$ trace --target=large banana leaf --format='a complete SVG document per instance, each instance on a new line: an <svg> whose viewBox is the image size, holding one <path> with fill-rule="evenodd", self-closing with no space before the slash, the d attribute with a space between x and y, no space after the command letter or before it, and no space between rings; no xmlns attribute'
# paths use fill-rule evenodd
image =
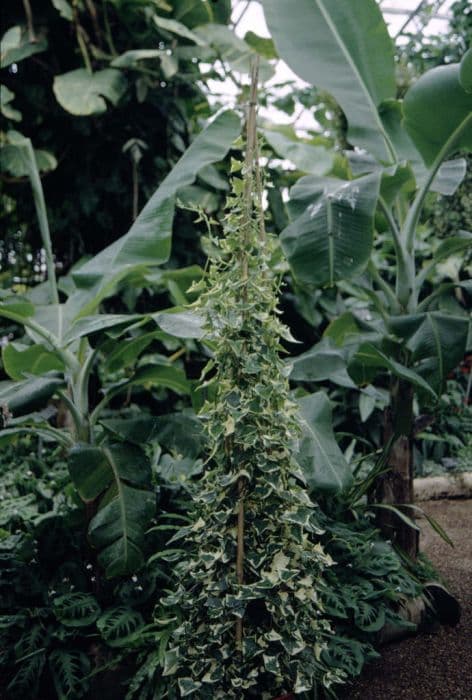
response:
<svg viewBox="0 0 472 700"><path fill-rule="evenodd" d="M240 132L240 120L237 114L231 111L224 111L199 134L145 206L128 232L74 272L73 279L79 289L82 305L81 315L86 315L93 311L102 299L113 292L117 283L132 272L138 269L161 264L169 259L175 199L179 189L192 183L202 168L223 158Z"/></svg>
<svg viewBox="0 0 472 700"><path fill-rule="evenodd" d="M450 371L457 367L465 352L469 327L469 319L465 317L456 317L433 311L404 317L395 317L390 320L390 328L399 336L406 340L406 345L411 351L415 371L424 379L439 393L444 389L447 377Z"/></svg>
<svg viewBox="0 0 472 700"><path fill-rule="evenodd" d="M331 405L327 396L321 391L298 400L300 426L302 431L298 449L295 457L302 470L310 490L315 494L319 491L338 492L350 486L352 482L352 473L335 439L332 427Z"/></svg>
<svg viewBox="0 0 472 700"><path fill-rule="evenodd" d="M280 57L304 80L331 93L345 113L349 126L349 139L353 144L363 147L380 159L390 161L395 157L377 110L382 101L394 97L396 91L394 73L394 57L393 46L381 13L375 0L298 0L292 3L285 0L263 0L266 20Z"/></svg>
<svg viewBox="0 0 472 700"><path fill-rule="evenodd" d="M349 279L361 273L367 264L371 253L373 238L373 219L379 191L380 173L375 172L352 181L346 182L327 179L322 187L314 188L312 200L301 215L281 233L281 244L296 278L309 285L333 284L336 280ZM309 176L304 180L309 182Z"/></svg>
<svg viewBox="0 0 472 700"><path fill-rule="evenodd" d="M444 159L452 152L462 149L472 150L472 94L465 91L460 82L460 63L436 67L422 75L407 92L404 99L405 126L427 165L431 165L440 152Z"/></svg>
<svg viewBox="0 0 472 700"><path fill-rule="evenodd" d="M142 546L145 530L155 511L155 498L149 490L151 473L150 464L142 449L135 445L120 443L98 446L82 444L74 446L69 454L69 468L72 479L82 499L87 503L100 498L98 511L90 523L89 536L92 543L100 552L98 558L108 577L128 574L139 569L143 562Z"/></svg>

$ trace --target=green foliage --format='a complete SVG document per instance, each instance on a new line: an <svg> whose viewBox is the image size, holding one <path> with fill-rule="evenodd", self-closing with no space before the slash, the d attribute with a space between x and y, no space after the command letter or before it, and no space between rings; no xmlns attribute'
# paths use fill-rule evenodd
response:
<svg viewBox="0 0 472 700"><path fill-rule="evenodd" d="M319 0L313 3L303 0L297 13L291 12L289 6L280 1L272 2L268 0L264 5L268 25L279 54L298 75L308 82L317 85L333 95L343 110L349 122L349 140L373 153L381 160L390 160L392 153L391 145L378 114L378 108L383 101L393 97L395 92L393 46L380 12L374 0L365 1L355 7L351 3ZM370 58L374 55L378 58L374 63ZM291 41L297 35L297 42Z"/></svg>
<svg viewBox="0 0 472 700"><path fill-rule="evenodd" d="M164 672L172 689L178 687L181 696L212 697L235 697L261 695L268 697L284 690L307 691L317 682L329 687L343 676L323 663L320 656L331 630L322 616L316 593L324 569L332 563L319 545L319 525L316 507L299 485L289 444L298 431L295 404L290 400L285 368L279 356L280 337L290 337L276 316L278 284L269 266L273 241L260 234L260 204L252 189L252 164L242 171L246 181L234 177L222 239L211 236L214 255L198 304L199 313L204 313L206 332L214 344L214 355L205 372L208 378L201 389L214 387L215 401L205 403L201 413L208 437L209 462L195 494L195 513L191 522L169 541L181 543L183 557L176 565L176 590L162 601L178 617L178 624L170 641ZM237 567L236 513L244 509L244 554L243 576ZM237 626L242 625L242 638L238 641Z"/></svg>

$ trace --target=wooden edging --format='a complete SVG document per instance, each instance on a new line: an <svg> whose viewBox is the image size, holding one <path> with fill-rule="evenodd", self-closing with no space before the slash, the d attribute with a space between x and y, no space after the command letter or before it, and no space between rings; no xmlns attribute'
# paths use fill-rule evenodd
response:
<svg viewBox="0 0 472 700"><path fill-rule="evenodd" d="M414 478L414 501L421 501L454 498L472 498L472 471L452 474L419 478Z"/></svg>

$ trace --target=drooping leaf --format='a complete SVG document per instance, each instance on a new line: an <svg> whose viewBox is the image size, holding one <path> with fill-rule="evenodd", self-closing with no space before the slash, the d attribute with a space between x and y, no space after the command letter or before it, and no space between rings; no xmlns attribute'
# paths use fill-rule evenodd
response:
<svg viewBox="0 0 472 700"><path fill-rule="evenodd" d="M354 383L347 373L348 355L345 350L335 346L329 341L322 341L309 350L295 358L292 362L291 380L313 382L329 380L341 386L352 388L356 387Z"/></svg>
<svg viewBox="0 0 472 700"><path fill-rule="evenodd" d="M91 73L85 69L81 68L54 77L53 90L57 100L64 109L72 114L80 116L86 116L94 114L103 114L106 110L106 99L114 105L116 105L126 89L127 82L122 73L118 70L110 68Z"/></svg>
<svg viewBox="0 0 472 700"><path fill-rule="evenodd" d="M169 334L181 338L190 338L201 339L205 333L203 326L204 320L202 316L194 311L181 310L177 309L164 312L159 312L152 316L155 321L160 328Z"/></svg>
<svg viewBox="0 0 472 700"><path fill-rule="evenodd" d="M305 209L304 213L292 222L281 234L281 244L296 278L308 285L321 285L351 278L359 274L366 266L370 256L373 240L373 220L379 190L380 173L373 173L348 182L330 180L315 192L312 201Z"/></svg>
<svg viewBox="0 0 472 700"><path fill-rule="evenodd" d="M56 390L64 386L64 379L49 373L38 377L30 377L21 381L9 382L11 381L0 382L0 404L5 405L14 416L26 414L38 408L42 408L46 401L54 394Z"/></svg>
<svg viewBox="0 0 472 700"><path fill-rule="evenodd" d="M2 348L2 360L5 371L11 379L19 381L24 380L26 375L41 375L50 371L59 370L64 370L64 365L60 358L54 353L49 351L43 345L33 345L29 346L14 342L10 342Z"/></svg>
<svg viewBox="0 0 472 700"><path fill-rule="evenodd" d="M228 27L222 24L208 23L202 25L195 29L195 32L205 44L214 49L215 53L215 58L219 58L229 65L233 71L245 73L249 73L251 68L251 60L255 56L255 52L244 40L240 38ZM274 69L265 58L261 57L259 63L259 72L261 81L265 82L273 76Z"/></svg>
<svg viewBox="0 0 472 700"><path fill-rule="evenodd" d="M84 444L76 445L69 453L69 467L71 476L82 498L86 501L94 500L102 494L97 511L89 526L89 536L92 543L99 551L98 559L108 577L127 574L140 568L143 562L142 547L145 529L154 513L156 499L148 489L150 484L150 464L142 449L135 445L129 444L117 443L95 447Z"/></svg>
<svg viewBox="0 0 472 700"><path fill-rule="evenodd" d="M472 149L472 94L465 91L459 80L460 64L451 64L434 68L422 75L407 92L404 99L405 126L427 165L431 165L441 150L445 159L452 151ZM457 137L451 142L454 133Z"/></svg>
<svg viewBox="0 0 472 700"><path fill-rule="evenodd" d="M27 27L14 26L6 31L1 40L1 48L0 59L1 67L5 68L14 63L18 63L28 57L46 50L47 48L47 40L43 37L38 37L36 42L32 42L29 37Z"/></svg>
<svg viewBox="0 0 472 700"><path fill-rule="evenodd" d="M163 17L157 14L153 14L153 20L157 27L164 30L190 40L199 46L205 46L206 42L199 37L198 34L192 31L184 24L174 19Z"/></svg>
<svg viewBox="0 0 472 700"><path fill-rule="evenodd" d="M377 111L381 102L395 95L393 46L381 13L375 0L356 2L349 0L297 0L296 9L284 0L264 0L263 4L267 23L279 55L301 78L333 95L345 113L349 124L348 138L353 144L363 147L381 160L392 161L392 148Z"/></svg>
<svg viewBox="0 0 472 700"><path fill-rule="evenodd" d="M280 156L291 161L299 169L304 172L316 175L324 175L330 170L333 164L334 154L324 147L306 143L285 127L278 129L264 129L264 135L265 139L276 152Z"/></svg>
<svg viewBox="0 0 472 700"><path fill-rule="evenodd" d="M125 482L117 481L109 489L101 500L98 511L92 520L89 527L89 536L92 544L100 550L98 560L108 578L133 573L140 569L144 562L142 548L145 530L149 523L155 511L155 498L152 493L128 486Z"/></svg>
<svg viewBox="0 0 472 700"><path fill-rule="evenodd" d="M348 488L352 482L352 476L351 471L335 439L332 427L331 405L328 398L324 392L318 392L298 400L301 431L302 431L297 452L295 456L302 470L310 490L314 495L319 491L338 492Z"/></svg>
<svg viewBox="0 0 472 700"><path fill-rule="evenodd" d="M412 351L412 359L415 364L415 371L420 375L439 393L444 389L448 373L458 365L465 353L470 320L466 317L455 317L439 312L426 312L421 323L416 331L408 341L407 345Z"/></svg>
<svg viewBox="0 0 472 700"><path fill-rule="evenodd" d="M432 387L426 382L420 374L389 357L371 343L363 343L358 349L350 363L348 369L349 373L356 383L360 385L371 383L373 379L381 369L386 369L396 376L409 382L413 385L423 390L431 396L436 397L436 393Z"/></svg>
<svg viewBox="0 0 472 700"><path fill-rule="evenodd" d="M27 140L22 134L14 130L11 130L6 133L6 141L2 146L0 153L0 169L15 177L24 177L30 175L30 166L28 153L24 150ZM57 161L54 155L48 151L40 149L34 149L34 157L39 172L47 172L53 170L57 167Z"/></svg>
<svg viewBox="0 0 472 700"><path fill-rule="evenodd" d="M82 306L82 315L90 313L106 295L113 293L117 283L136 269L160 265L168 259L170 253L172 226L174 211L174 198L181 187L192 183L201 168L222 159L239 133L240 127L239 117L234 112L226 111L221 114L199 134L145 206L127 233L73 273L73 278L79 290L79 295Z"/></svg>
<svg viewBox="0 0 472 700"><path fill-rule="evenodd" d="M82 337L91 335L109 328L114 328L122 326L124 330L129 326L139 321L145 322L146 318L139 314L99 314L80 318L73 323L64 335L64 343L68 345L74 341Z"/></svg>

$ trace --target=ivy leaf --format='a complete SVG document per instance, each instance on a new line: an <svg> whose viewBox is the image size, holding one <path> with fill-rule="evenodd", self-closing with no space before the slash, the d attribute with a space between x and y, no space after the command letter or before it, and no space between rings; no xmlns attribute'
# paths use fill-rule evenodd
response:
<svg viewBox="0 0 472 700"><path fill-rule="evenodd" d="M53 90L60 105L67 111L75 115L84 116L95 114L103 114L106 110L106 103L105 98L115 106L126 90L127 83L122 73L116 69L109 68L91 74L85 69L79 69L54 77Z"/></svg>

